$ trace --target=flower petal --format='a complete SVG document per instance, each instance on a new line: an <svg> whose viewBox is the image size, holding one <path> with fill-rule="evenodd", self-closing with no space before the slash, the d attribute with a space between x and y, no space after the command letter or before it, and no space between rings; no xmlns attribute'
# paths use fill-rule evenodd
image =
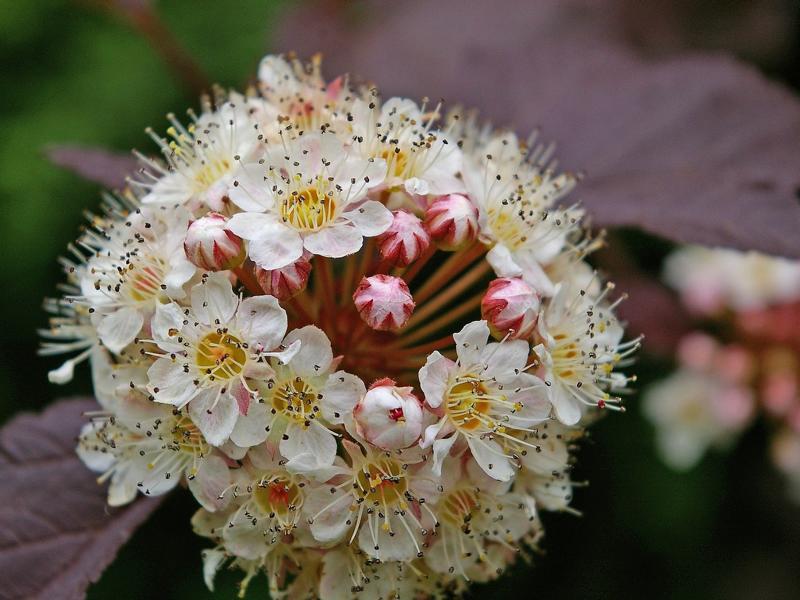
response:
<svg viewBox="0 0 800 600"><path fill-rule="evenodd" d="M468 438L468 443L474 459L487 475L494 479L501 481L510 481L516 474L509 458L505 456L500 446L494 440L484 440L472 436Z"/></svg>
<svg viewBox="0 0 800 600"><path fill-rule="evenodd" d="M305 454L310 454L316 458L317 466L322 467L332 465L335 459L337 446L334 435L316 422L312 422L310 426L306 427L292 423L286 427L285 438L281 440L279 447L282 455L288 459Z"/></svg>
<svg viewBox="0 0 800 600"><path fill-rule="evenodd" d="M233 317L236 312L239 300L237 296L233 293L230 281L224 273L210 273L200 284L193 286L191 297L192 312L197 320L206 324L219 324L226 325Z"/></svg>
<svg viewBox="0 0 800 600"><path fill-rule="evenodd" d="M357 403L366 393L366 387L362 380L354 375L343 371L338 371L329 376L326 384L322 391L321 407L323 416L330 424L339 424L350 418L353 410Z"/></svg>
<svg viewBox="0 0 800 600"><path fill-rule="evenodd" d="M363 236L357 227L343 221L306 235L303 240L304 247L311 253L332 258L340 258L355 253L361 249L363 242Z"/></svg>
<svg viewBox="0 0 800 600"><path fill-rule="evenodd" d="M252 403L246 415L240 415L230 436L230 440L238 446L245 448L258 445L265 441L270 433L266 430L272 421L265 404L257 403Z"/></svg>
<svg viewBox="0 0 800 600"><path fill-rule="evenodd" d="M481 354L481 359L487 366L487 372L491 373L501 383L505 383L517 377L527 365L529 354L529 344L523 340L506 340L505 342L488 344Z"/></svg>
<svg viewBox="0 0 800 600"><path fill-rule="evenodd" d="M489 328L486 321L474 321L466 325L457 333L453 335L459 360L459 364L466 369L482 363L482 352L487 343L490 333Z"/></svg>
<svg viewBox="0 0 800 600"><path fill-rule="evenodd" d="M144 322L144 317L140 311L132 307L123 307L103 317L97 329L98 336L106 348L117 354L134 341L141 329Z"/></svg>
<svg viewBox="0 0 800 600"><path fill-rule="evenodd" d="M438 408L441 404L447 391L450 375L454 367L454 363L442 355L437 350L427 357L426 363L419 371L419 382L427 403L431 408Z"/></svg>
<svg viewBox="0 0 800 600"><path fill-rule="evenodd" d="M370 237L378 235L384 232L392 224L393 218L391 211L378 201L368 201L355 209L345 213L342 216L352 222L364 237Z"/></svg>
<svg viewBox="0 0 800 600"><path fill-rule="evenodd" d="M192 477L188 473L188 487L200 504L206 509L213 512L221 508L226 504L226 499L219 499L223 492L230 484L231 477L229 468L221 457L211 455L201 460L196 474Z"/></svg>
<svg viewBox="0 0 800 600"><path fill-rule="evenodd" d="M288 321L286 312L280 305L277 299L271 296L262 295L248 298L242 301L237 312L237 327L250 344L260 345L263 350L271 350L279 346L286 332Z"/></svg>
<svg viewBox="0 0 800 600"><path fill-rule="evenodd" d="M432 473L437 476L441 476L442 463L448 455L450 450L457 439L457 435L455 434L443 439L438 439L433 442Z"/></svg>
<svg viewBox="0 0 800 600"><path fill-rule="evenodd" d="M249 256L257 265L266 270L272 270L281 268L291 264L300 258L303 253L303 240L298 232L280 223L271 223L262 228L258 235L251 240L248 247Z"/></svg>
<svg viewBox="0 0 800 600"><path fill-rule="evenodd" d="M567 386L555 380L549 388L549 397L555 411L556 416L560 422L566 425L575 425L580 419L582 415L579 401L574 397Z"/></svg>
<svg viewBox="0 0 800 600"><path fill-rule="evenodd" d="M237 400L227 393L222 393L216 389L208 389L201 392L189 403L188 408L192 420L199 429L208 443L214 446L220 446L228 439L236 424L239 414Z"/></svg>
<svg viewBox="0 0 800 600"><path fill-rule="evenodd" d="M296 341L300 341L300 346L290 363L294 371L301 376L312 377L326 374L333 360L333 354L331 344L325 333L315 326L309 325L290 332L283 341L283 345L289 347Z"/></svg>
<svg viewBox="0 0 800 600"><path fill-rule="evenodd" d="M183 363L180 359L174 360L167 357L158 359L148 370L148 378L149 382L148 389L153 395L155 401L180 407L184 405L194 397L198 390L194 385L191 373L186 373L183 367Z"/></svg>

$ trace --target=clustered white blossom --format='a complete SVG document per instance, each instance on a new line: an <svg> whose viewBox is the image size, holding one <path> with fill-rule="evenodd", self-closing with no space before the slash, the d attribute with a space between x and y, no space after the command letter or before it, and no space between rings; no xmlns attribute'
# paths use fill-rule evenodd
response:
<svg viewBox="0 0 800 600"><path fill-rule="evenodd" d="M541 538L540 510L571 510L573 447L597 408L621 409L620 394L631 379L619 373L639 342L624 342L611 284L604 285L584 260L598 244L580 228L581 208L560 204L577 179L555 171L549 149L479 124L475 118L399 97L382 101L375 90L321 77L319 63L267 55L260 65L257 85L245 94L219 92L185 123L171 115L165 138L150 131L163 156L139 156L142 166L123 191L111 196L63 263L68 276L66 296L47 305L54 314L43 353L72 352L72 357L50 374L54 383L69 381L78 362L90 358L99 410L85 426L77 449L83 461L109 483L108 503L117 506L185 484L201 504L191 523L214 544L203 556L207 586L223 565L243 569L242 594L252 576L266 571L273 597L412 598L462 593L469 582L491 581Z"/></svg>

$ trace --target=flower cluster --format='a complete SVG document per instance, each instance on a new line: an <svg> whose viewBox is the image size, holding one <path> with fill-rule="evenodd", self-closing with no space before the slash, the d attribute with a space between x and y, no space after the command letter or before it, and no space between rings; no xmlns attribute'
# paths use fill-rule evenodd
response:
<svg viewBox="0 0 800 600"><path fill-rule="evenodd" d="M119 505L186 484L201 506L191 523L214 546L203 554L208 587L223 564L244 570L243 591L254 574L267 572L273 597L425 597L462 592L470 581L490 581L541 538L540 510L571 510L573 448L597 409L622 409L620 395L631 379L620 373L639 341L624 342L611 284L603 284L584 259L598 244L580 227L582 209L560 204L577 180L554 170L550 149L479 124L474 118L396 97L383 102L374 89L323 79L318 64L269 55L260 64L257 86L245 94L217 92L186 125L172 115L164 138L150 131L163 156L138 155L142 165L125 190L112 195L65 260L66 296L47 305L53 316L42 353L73 352L49 377L57 384L71 379L76 364L89 358L99 407L83 430L77 452L109 485L108 504Z"/></svg>
<svg viewBox="0 0 800 600"><path fill-rule="evenodd" d="M645 399L645 413L656 426L658 447L665 462L678 469L689 469L697 463L709 447L724 447L731 444L759 413L773 424L772 458L777 468L787 475L796 496L800 498L800 302L800 263L755 253L742 253L730 250L684 247L669 256L665 265L665 278L679 293L684 304L698 319L711 326L707 331L693 331L681 340L678 350L678 368L672 375L648 389Z"/></svg>

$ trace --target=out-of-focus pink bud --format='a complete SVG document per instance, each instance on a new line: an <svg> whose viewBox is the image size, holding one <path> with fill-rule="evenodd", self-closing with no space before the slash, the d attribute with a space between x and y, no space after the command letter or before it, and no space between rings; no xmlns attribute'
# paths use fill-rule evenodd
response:
<svg viewBox="0 0 800 600"><path fill-rule="evenodd" d="M540 297L532 287L519 278L500 278L492 281L489 285L488 289L481 302L482 319L486 320L494 336L500 338L508 335L512 339L524 339L529 337L536 327L541 301Z"/></svg>
<svg viewBox="0 0 800 600"><path fill-rule="evenodd" d="M441 248L445 250L457 250L466 246L476 238L478 231L478 210L468 198L460 194L449 194L438 198L431 203L425 214L424 224L432 240Z"/></svg>
<svg viewBox="0 0 800 600"><path fill-rule="evenodd" d="M398 329L404 326L413 312L415 305L413 298L407 285L402 278L387 275L379 274L363 278L354 292L353 299L356 307L363 321L375 330L390 331Z"/></svg>
<svg viewBox="0 0 800 600"><path fill-rule="evenodd" d="M682 338L679 343L677 351L678 358L683 365L697 371L710 371L713 361L719 350L719 344L713 337L701 332L691 332Z"/></svg>
<svg viewBox="0 0 800 600"><path fill-rule="evenodd" d="M243 240L227 228L228 219L224 215L214 212L210 212L189 225L184 242L184 248L187 258L196 266L209 271L221 271L235 268L241 265L246 257L246 253Z"/></svg>
<svg viewBox="0 0 800 600"><path fill-rule="evenodd" d="M300 259L282 268L273 270L267 270L257 267L255 271L256 279L265 293L273 296L282 301L290 299L304 290L307 286L312 267L310 260L312 255L305 251Z"/></svg>
<svg viewBox="0 0 800 600"><path fill-rule="evenodd" d="M413 387L397 387L393 380L385 378L374 382L365 395L358 403L353 412L357 432L370 443L385 450L393 450L410 447L418 441L423 429L423 409L421 401L413 392Z"/></svg>
<svg viewBox="0 0 800 600"><path fill-rule="evenodd" d="M393 212L393 221L389 228L377 237L378 246L381 254L384 259L400 266L407 266L419 258L428 248L430 244L430 236L420 219L414 215L404 210L398 210Z"/></svg>

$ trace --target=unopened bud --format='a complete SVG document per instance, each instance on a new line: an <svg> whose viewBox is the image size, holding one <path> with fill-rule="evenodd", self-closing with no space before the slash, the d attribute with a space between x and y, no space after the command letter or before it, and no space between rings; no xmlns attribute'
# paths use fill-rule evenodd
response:
<svg viewBox="0 0 800 600"><path fill-rule="evenodd" d="M284 267L272 270L267 270L257 267L255 273L258 282L265 293L273 296L282 301L290 299L300 293L306 288L312 268L310 260L312 254L305 252L300 259Z"/></svg>
<svg viewBox="0 0 800 600"><path fill-rule="evenodd" d="M424 220L425 226L433 241L441 248L445 250L457 250L466 246L476 238L478 231L478 210L468 198L460 194L449 194L438 198L432 202L426 211Z"/></svg>
<svg viewBox="0 0 800 600"><path fill-rule="evenodd" d="M428 248L430 244L430 236L424 227L422 221L414 215L404 210L398 210L393 212L393 221L389 228L377 237L378 247L383 258L399 266L407 266L419 258Z"/></svg>
<svg viewBox="0 0 800 600"><path fill-rule="evenodd" d="M512 339L524 339L529 337L536 327L541 301L540 297L532 287L520 278L500 278L492 281L481 303L482 318L486 320L494 336L500 338L508 336Z"/></svg>
<svg viewBox="0 0 800 600"><path fill-rule="evenodd" d="M189 226L184 241L184 248L187 258L196 266L208 271L220 271L232 269L241 265L246 257L246 253L243 240L227 228L228 219L224 215L214 212L209 212L204 216L194 221Z"/></svg>
<svg viewBox="0 0 800 600"><path fill-rule="evenodd" d="M421 401L413 392L413 387L397 387L393 380L385 378L375 382L356 406L353 412L357 432L370 443L384 450L395 450L409 447L416 443L422 433L423 425L423 410Z"/></svg>
<svg viewBox="0 0 800 600"><path fill-rule="evenodd" d="M405 281L398 277L380 274L363 278L354 292L353 299L356 307L363 321L375 330L390 331L398 329L404 326L413 312L415 305L413 298Z"/></svg>

